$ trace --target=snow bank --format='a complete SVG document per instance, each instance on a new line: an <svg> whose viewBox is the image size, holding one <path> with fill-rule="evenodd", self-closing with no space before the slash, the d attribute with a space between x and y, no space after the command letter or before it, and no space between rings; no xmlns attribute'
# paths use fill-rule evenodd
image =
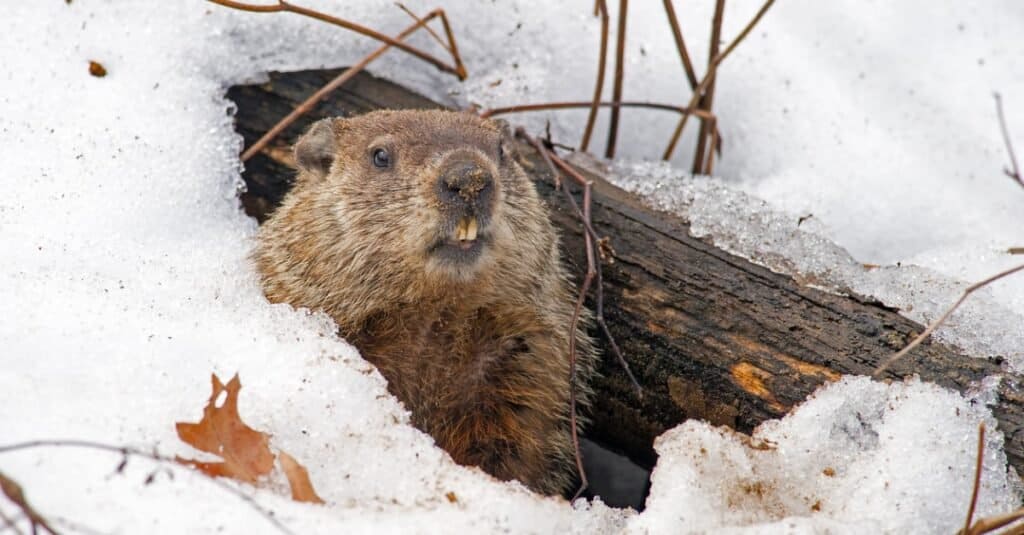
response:
<svg viewBox="0 0 1024 535"><path fill-rule="evenodd" d="M259 79L264 71L348 65L377 44L300 17L238 13L203 2L77 1L12 3L0 24L0 56L4 89L0 94L0 150L4 163L0 227L0 444L44 438L75 438L191 456L174 435L174 421L195 421L208 394L210 372L242 375L241 416L308 467L325 506L292 503L270 490L239 487L296 532L603 532L678 528L662 511L673 502L694 530L706 525L765 526L807 511L786 480L805 481L822 501L822 512L794 522L808 530L902 525L904 517L964 509L962 473L971 466L973 426L986 415L975 410L954 414L964 401L926 386L886 387L856 380L830 390L766 434L780 445L774 453L749 453L750 474L764 475L788 509L732 511L718 494L699 492L699 485L732 488L747 468L724 466L712 480L693 481L669 472L701 469L689 445L701 444L713 454L740 463L746 454L733 439L692 422L658 443L663 453L649 512L636 516L595 503L574 508L561 500L536 497L514 483L498 483L475 469L459 467L412 426L378 374L335 334L327 318L266 303L247 258L256 226L238 208L240 138L234 132L225 87ZM974 185L954 188L958 199L921 198L951 215L926 219L937 231L911 250L920 259L946 251L945 274L965 278L978 266L963 245L996 227L1020 229L1020 212L1009 209L1017 192L981 175L980 157L998 169L1001 158L990 117L968 118L974 89L922 77L921 88L943 92L931 110L941 117L970 121L971 129L943 128L950 135L934 141L936 124L911 114L900 127L917 132L910 161L888 159L872 168L873 190L820 162L853 149L838 169L850 174L864 155L903 131L868 129L840 144L815 129L849 127L860 115L832 115L831 100L800 98L800 128L768 116L796 103L779 77L790 76L807 95L810 79L844 85L857 62L824 60L840 54L866 55L856 35L828 34L850 17L892 39L897 34L873 20L877 7L784 1L724 70L718 102L730 150L719 169L735 183L775 199L792 195L785 209L813 209L827 236L849 239L850 250L898 227L849 223L892 207L891 198L958 175L934 168L958 153L978 177ZM597 28L587 5L510 2L498 6L465 0L446 3L473 78L463 85L397 53L384 57L374 71L449 102L492 105L586 96ZM150 533L274 532L269 523L236 497L187 470L160 471L149 485L153 464L132 458L124 473L116 473L119 456L71 448L47 448L0 454L0 470L23 484L32 502L52 519L103 532ZM842 459L799 450L839 423L829 406L877 408L872 399L922 400L931 391L931 417L919 420L934 443L894 430L910 409L871 414L880 445L823 438ZM967 23L964 54L984 54L993 72L1004 74L1007 97L1022 86L1019 68L1009 64L1021 43L1006 36L1022 9L1007 1L997 13L943 2ZM666 36L653 29L634 33L627 95L667 101L682 84ZM871 486L889 479L908 489L921 471L950 463L959 459L946 489L927 478L898 511L890 502L856 516L837 488L869 473L861 464L877 463ZM306 4L392 31L409 23L389 2L310 1ZM640 158L660 143L672 119L638 113L624 124L622 152ZM987 476L986 512L1004 508L1015 496L1003 474ZM908 21L926 37L942 14L935 7ZM936 71L934 64L916 63L916 68L871 70L878 78ZM832 458L836 484L813 483L820 459ZM558 115L555 134L567 138L584 114ZM783 69L795 50L814 50L816 61ZM88 76L87 61L99 60L109 73L104 79ZM707 5L682 18L687 26L707 19ZM899 456L909 465L890 475L885 457ZM981 247L1003 247L1006 232L976 243ZM851 189L888 192L847 202ZM992 434L991 467L999 466L999 434ZM955 444L946 430L959 430L960 442L941 452L927 444ZM654 23L656 11L638 11L633 21ZM702 32L686 27L698 57ZM729 11L727 34L745 17ZM982 207L994 223L976 229ZM893 258L895 248L864 258ZM522 118L537 129L543 115ZM921 446L928 455L904 457ZM686 497L701 494L690 511ZM1019 312L1019 300L1001 303ZM711 510L706 521L690 513ZM911 10L918 2L885 9ZM927 38L908 49L922 52ZM411 4L420 13L433 4ZM1024 125L1018 111L1010 123Z"/></svg>
<svg viewBox="0 0 1024 535"><path fill-rule="evenodd" d="M816 532L851 533L950 533L961 527L970 498L975 468L967 461L976 457L978 421L983 421L993 430L994 420L970 401L941 388L915 381L887 386L859 377L849 377L818 391L807 402L782 419L764 423L749 437L699 422L687 422L661 436L654 444L660 457L652 478L652 493L644 513L630 520L628 532L640 533L716 532L768 533ZM1005 476L1002 437L990 434L986 436L985 465L976 513L983 516L1016 508L1016 487Z"/></svg>

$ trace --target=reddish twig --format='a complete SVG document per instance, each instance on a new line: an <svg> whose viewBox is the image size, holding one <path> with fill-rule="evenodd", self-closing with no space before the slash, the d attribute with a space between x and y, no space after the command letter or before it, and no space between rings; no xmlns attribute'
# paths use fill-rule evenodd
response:
<svg viewBox="0 0 1024 535"><path fill-rule="evenodd" d="M985 443L984 439L985 435L985 422L979 423L978 438L978 443L976 461L976 467L972 494L963 530L966 534L970 529L978 497L983 465L984 449Z"/></svg>
<svg viewBox="0 0 1024 535"><path fill-rule="evenodd" d="M964 528L958 531L958 535L981 535L992 532L1024 518L1024 507L1008 513L981 519L971 525L979 493L983 466L984 450L985 423L983 421L979 426L979 432L973 488ZM1024 532L1024 526L1019 525L1012 529L1005 531L1004 534L1019 534Z"/></svg>
<svg viewBox="0 0 1024 535"><path fill-rule="evenodd" d="M725 0L716 0L715 10L712 21L712 28L709 45L708 66L712 64L719 53L722 26L724 14ZM691 169L692 174L699 174L705 170L705 154L710 135L709 125L708 121L702 121L698 135L697 144ZM712 76L709 83L704 90L698 105L699 108L708 111L712 110L716 77Z"/></svg>
<svg viewBox="0 0 1024 535"><path fill-rule="evenodd" d="M685 72L690 85L691 91L696 89L698 82L693 65L687 50L677 17L671 0L663 0L665 10L673 33L673 37Z"/></svg>
<svg viewBox="0 0 1024 535"><path fill-rule="evenodd" d="M510 113L568 109L590 107L594 106L594 102L576 101L558 102L519 105L483 110L479 115L484 118ZM635 101L625 101L623 102L597 102L597 107L615 107L622 108L629 107L654 109L675 112L681 114L692 114L704 118L711 119L713 115L703 110L686 108L669 104Z"/></svg>
<svg viewBox="0 0 1024 535"><path fill-rule="evenodd" d="M997 111L997 116L999 121L1002 134L1011 163L1011 168L1004 168L1004 173L1010 178L1015 180L1022 186L1024 186L1024 179L1018 166L1017 160L1004 115L1001 96L999 93L994 93Z"/></svg>
<svg viewBox="0 0 1024 535"><path fill-rule="evenodd" d="M888 357L876 370L872 375L877 378L890 366L897 360L902 357L925 340L936 329L943 324L946 320L967 298L973 292L991 283L1020 271L1024 270L1024 264L1022 264L999 273L967 287L959 299L909 344L898 352Z"/></svg>
<svg viewBox="0 0 1024 535"><path fill-rule="evenodd" d="M592 133L595 124L600 101L603 91L603 87L606 68L606 63L608 39L609 17L605 0L595 0L595 14L600 14L601 20L601 32L598 67L593 98L580 146L580 151L587 151Z"/></svg>
<svg viewBox="0 0 1024 535"><path fill-rule="evenodd" d="M702 171L704 175L710 176L713 172L716 149L719 144L720 137L716 118L714 117L706 121L710 129L710 143L707 152L707 158Z"/></svg>
<svg viewBox="0 0 1024 535"><path fill-rule="evenodd" d="M299 105L241 154L241 160L245 162L260 152L268 144L296 120L308 112L337 88L343 85L360 72L370 63L388 51L392 45L384 44L329 82ZM450 39L452 54L456 61L460 61L454 39L445 14L443 10L437 8L422 19L412 15L416 22L398 34L396 39L403 39L425 25L434 18L440 17Z"/></svg>
<svg viewBox="0 0 1024 535"><path fill-rule="evenodd" d="M686 108L691 109L696 107L698 101L714 78L718 67L748 35L772 5L775 0L767 0L747 25L725 50L720 53L710 62L707 72L701 82L695 90ZM684 115L678 124L663 155L664 160L670 160L687 121L689 115Z"/></svg>
<svg viewBox="0 0 1024 535"><path fill-rule="evenodd" d="M433 39L437 43L446 51L450 54L453 54L452 50L436 32L430 27L426 25L424 21L406 6L398 1L395 5L415 21L419 22L423 22L423 27Z"/></svg>
<svg viewBox="0 0 1024 535"><path fill-rule="evenodd" d="M41 528L52 535L58 535L58 532L52 528L49 522L29 504L20 485L12 479L0 472L0 489L6 497L20 509L29 523L33 535ZM5 518L4 521L13 528L14 524L11 520Z"/></svg>
<svg viewBox="0 0 1024 535"><path fill-rule="evenodd" d="M361 25L343 19L290 3L285 0L277 0L277 4L259 5L250 4L233 0L207 0L222 6L244 11L263 13L288 12L305 16L354 31L400 49L435 66L442 71L454 74L462 81L466 76L466 70L455 54L455 66L449 65L432 55L402 41Z"/></svg>
<svg viewBox="0 0 1024 535"><path fill-rule="evenodd" d="M117 446L83 440L69 439L53 439L51 440L38 440L4 445L0 445L0 454L30 449L48 447L68 447L89 449L117 453L124 457L132 455L149 459L161 463L180 467L184 465L174 458L129 447ZM294 535L272 512L262 507L251 497L245 494L240 490L214 477L206 477L206 479L227 492L236 496L255 510L283 534Z"/></svg>
<svg viewBox="0 0 1024 535"><path fill-rule="evenodd" d="M628 4L628 0L620 0L618 16L616 59L612 102L622 102L622 88L624 73L624 62L625 38ZM605 153L606 158L614 157L617 139L619 116L619 107L612 107L609 125L608 136Z"/></svg>
<svg viewBox="0 0 1024 535"><path fill-rule="evenodd" d="M538 152L548 168L557 189L561 189L568 202L582 223L587 263L587 269L576 301L570 329L570 421L577 465L581 478L581 485L573 499L579 496L589 484L583 467L576 424L576 364L577 360L576 347L576 335L581 312L587 292L596 278L595 295L595 319L609 342L613 351L630 380L637 390L638 396L642 396L642 388L629 367L608 327L604 317L602 267L596 245L600 240L592 226L590 208L592 204L591 190L592 182L584 177L555 154L552 150L530 135L522 128L517 128L516 135L526 141ZM573 196L566 181L560 180L559 170L583 188L582 210Z"/></svg>

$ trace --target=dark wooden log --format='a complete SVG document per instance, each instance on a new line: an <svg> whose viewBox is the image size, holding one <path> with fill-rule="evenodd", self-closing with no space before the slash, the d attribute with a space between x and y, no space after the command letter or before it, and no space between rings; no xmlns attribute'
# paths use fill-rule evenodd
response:
<svg viewBox="0 0 1024 535"><path fill-rule="evenodd" d="M602 363L589 436L649 466L655 461L651 443L658 434L688 418L699 418L749 433L759 422L782 415L822 384L846 374L871 374L881 359L902 347L924 328L873 301L854 296L839 296L799 285L790 276L774 273L690 236L687 223L674 216L653 211L630 194L591 174L594 181L593 222L598 234L610 237L614 263L604 265L605 313L611 328L645 392L638 398L616 360L606 353ZM362 73L296 124L266 150L247 162L244 177L250 189L242 197L247 212L262 220L287 191L291 177L289 145L309 123L324 116L349 116L379 108L439 108L438 104L384 80ZM1007 440L1006 449L1010 464L1020 471L1024 466L1024 411L1021 377L1004 371L999 356L978 360L940 343L924 343L885 375L896 380L917 373L922 379L964 392L989 375L1003 377L993 411ZM271 75L269 83L231 88L227 96L237 104L236 125L248 146L306 97L341 71L325 70ZM529 147L521 147L526 164L562 233L565 253L579 277L584 268L581 226L561 196L556 194L546 170Z"/></svg>

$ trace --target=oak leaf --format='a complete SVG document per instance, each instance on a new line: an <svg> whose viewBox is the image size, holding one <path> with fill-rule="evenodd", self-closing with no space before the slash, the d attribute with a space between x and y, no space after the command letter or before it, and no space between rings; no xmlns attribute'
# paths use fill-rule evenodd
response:
<svg viewBox="0 0 1024 535"><path fill-rule="evenodd" d="M238 397L241 383L237 374L225 386L216 375L212 375L212 393L205 408L202 420L198 423L176 422L176 429L180 439L199 450L219 456L224 462L206 462L177 458L179 462L192 466L209 475L227 477L254 484L259 477L267 475L273 468L274 454L269 450L269 436L251 428L241 421L238 411ZM222 393L227 393L223 402L219 407L216 402Z"/></svg>
<svg viewBox="0 0 1024 535"><path fill-rule="evenodd" d="M312 485L307 469L299 463L291 456L282 450L278 455L279 462L282 469L287 478L291 491L293 500L302 502L319 503L325 503L317 494Z"/></svg>

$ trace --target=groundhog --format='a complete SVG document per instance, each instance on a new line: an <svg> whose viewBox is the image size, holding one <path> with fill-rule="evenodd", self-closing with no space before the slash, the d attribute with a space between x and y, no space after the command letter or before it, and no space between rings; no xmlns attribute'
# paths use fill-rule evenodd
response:
<svg viewBox="0 0 1024 535"><path fill-rule="evenodd" d="M387 378L389 391L404 403L417 427L430 434L458 463L478 466L502 480L515 479L544 494L564 494L574 479L574 452L570 432L570 330L575 294L559 255L559 240L532 182L517 162L508 124L461 113L442 111L377 111L353 118L326 119L314 124L293 148L299 173L293 189L260 231L254 256L268 300L327 312L337 323L340 332ZM593 343L584 330L589 318L585 313L576 336L578 405L586 407L595 360Z"/></svg>

